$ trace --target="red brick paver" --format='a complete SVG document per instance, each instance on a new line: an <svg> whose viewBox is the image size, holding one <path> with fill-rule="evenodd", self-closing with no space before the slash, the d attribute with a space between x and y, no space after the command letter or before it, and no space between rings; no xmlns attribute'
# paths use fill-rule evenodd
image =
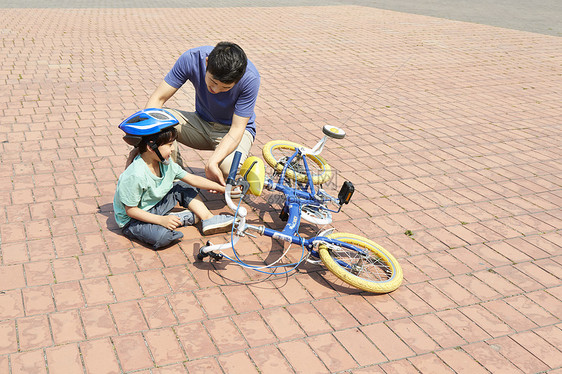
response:
<svg viewBox="0 0 562 374"><path fill-rule="evenodd" d="M0 50L0 210L0 373L314 373L559 373L562 365L562 263L561 92L561 38L360 6L156 9L0 9L2 46ZM113 220L112 195L129 149L116 125L143 105L180 54L189 48L222 40L238 41L261 72L262 84L256 109L258 134L252 153L259 155L262 144L281 137L312 146L326 123L343 127L349 135L341 141L328 141L324 155L337 172L338 184L349 178L356 186L355 196L334 218L335 229L367 236L390 250L403 265L405 282L400 289L388 295L371 295L347 287L320 266L307 264L288 276L270 277L243 269L224 260L217 264L194 260L199 247L205 243L197 228L182 228L183 241L157 253L122 236ZM240 255L253 261L269 261L281 251L280 244L262 236L239 241ZM282 227L271 192L250 203L250 221ZM191 171L200 175L209 153L183 149L184 158ZM193 91L188 88L177 93L168 105L188 109L193 107ZM214 212L227 212L221 197L203 194ZM298 260L298 247L287 256ZM227 239L227 235L211 238L217 243Z"/></svg>

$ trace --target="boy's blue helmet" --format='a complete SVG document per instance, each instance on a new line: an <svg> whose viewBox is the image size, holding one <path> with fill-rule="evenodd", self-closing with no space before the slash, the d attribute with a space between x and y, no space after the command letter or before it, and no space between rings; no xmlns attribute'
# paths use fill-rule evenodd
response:
<svg viewBox="0 0 562 374"><path fill-rule="evenodd" d="M126 134L123 138L127 143L135 147L139 144L143 136L152 135L156 134L168 128L178 124L178 120L166 110L157 108L148 108L135 113L123 121L118 127L126 133Z"/></svg>

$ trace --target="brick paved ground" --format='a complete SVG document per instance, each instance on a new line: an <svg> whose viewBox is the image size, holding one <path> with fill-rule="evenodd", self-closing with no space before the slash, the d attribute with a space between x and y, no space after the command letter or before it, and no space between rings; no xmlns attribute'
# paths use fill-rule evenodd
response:
<svg viewBox="0 0 562 374"><path fill-rule="evenodd" d="M562 4L557 0L509 0L493 2L484 0L381 0L215 0L206 2L198 0L45 0L1 0L0 8L128 8L193 8L210 7L214 8L231 7L270 7L357 5L443 18L476 23L557 36L562 36Z"/></svg>
<svg viewBox="0 0 562 374"><path fill-rule="evenodd" d="M561 38L357 6L206 9L3 9L1 13L0 88L0 208L1 261L0 268L0 373L282 373L286 372L421 373L560 373L562 363L561 208ZM339 178L353 180L357 190L353 202L336 217L335 228L371 237L395 254L405 270L405 283L388 296L359 293L344 286L320 268L308 264L289 277L265 278L226 263L196 263L194 255L203 242L196 228L184 228L185 240L157 254L120 236L112 217L112 195L128 149L115 125L146 102L147 97L184 49L221 40L239 41L263 74L258 109L259 135L254 153L267 141L278 137L310 144L319 137L322 123L342 124L350 135L342 141L329 143L326 156L339 171ZM280 248L270 240L245 238L240 248L244 256L257 261L274 258ZM271 194L253 203L252 219L278 228L281 223L267 202ZM200 174L207 153L185 152L192 171ZM176 95L172 105L192 108L193 96L189 90ZM214 212L227 211L220 199L206 195Z"/></svg>

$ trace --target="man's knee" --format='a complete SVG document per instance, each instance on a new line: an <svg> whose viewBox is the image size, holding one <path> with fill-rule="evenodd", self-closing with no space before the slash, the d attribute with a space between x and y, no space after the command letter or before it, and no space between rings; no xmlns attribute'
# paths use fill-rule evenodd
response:
<svg viewBox="0 0 562 374"><path fill-rule="evenodd" d="M222 173L225 177L227 177L230 171L232 163L234 160L234 152L228 156L223 160L219 166L220 169ZM239 162L239 166L238 164L237 167L238 169L243 162L244 162L248 155L249 154L245 154L243 152Z"/></svg>
<svg viewBox="0 0 562 374"><path fill-rule="evenodd" d="M171 159L177 164L181 167L184 168L183 158L182 157L180 152L179 151L178 142L174 140L171 153Z"/></svg>

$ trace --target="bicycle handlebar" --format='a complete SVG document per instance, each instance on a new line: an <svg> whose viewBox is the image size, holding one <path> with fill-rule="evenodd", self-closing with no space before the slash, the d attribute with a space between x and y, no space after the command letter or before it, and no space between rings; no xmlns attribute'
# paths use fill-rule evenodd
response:
<svg viewBox="0 0 562 374"><path fill-rule="evenodd" d="M236 212L238 208L240 214L242 214L240 212L243 212L242 215L246 216L246 209L243 207L239 207L233 202L231 197L231 193L233 186L229 184L228 184L225 189L225 200L227 204L228 207L232 210Z"/></svg>
<svg viewBox="0 0 562 374"><path fill-rule="evenodd" d="M234 153L234 156L229 173L228 177L227 178L226 183L232 185L232 187L235 183L235 181L236 175L240 161L242 154L239 150Z"/></svg>

